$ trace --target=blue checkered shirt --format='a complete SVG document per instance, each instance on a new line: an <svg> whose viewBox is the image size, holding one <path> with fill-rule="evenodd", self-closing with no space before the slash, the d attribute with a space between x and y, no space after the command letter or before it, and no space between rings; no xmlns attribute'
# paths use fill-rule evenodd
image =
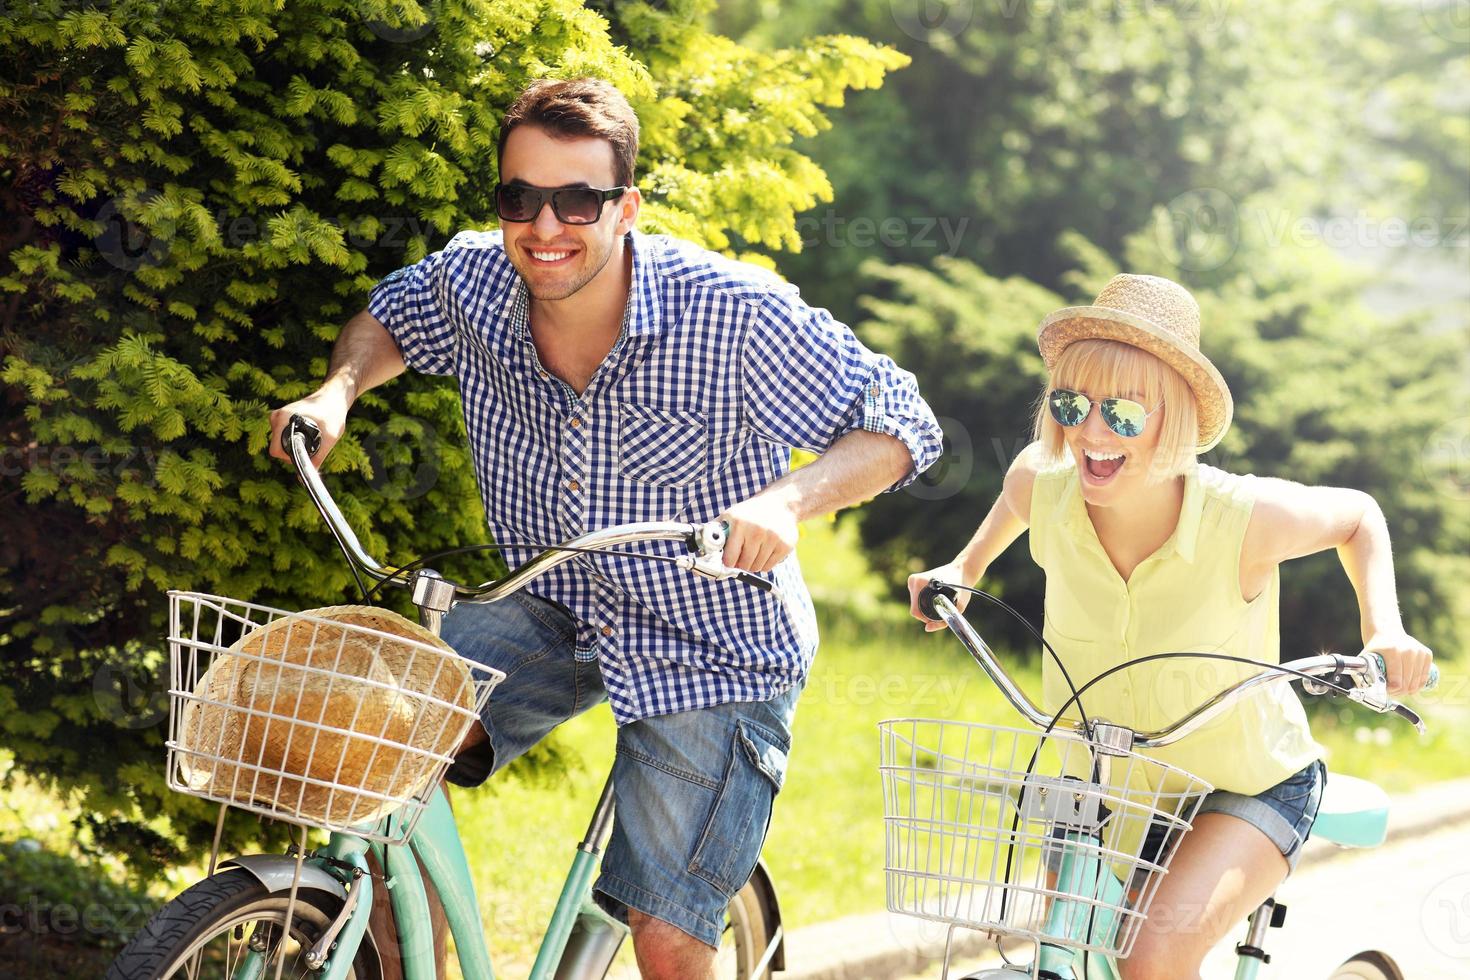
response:
<svg viewBox="0 0 1470 980"><path fill-rule="evenodd" d="M606 526L635 521L709 521L788 472L792 446L820 452L856 428L894 435L907 446L916 466L891 489L905 485L940 455L941 432L912 375L864 346L826 311L805 306L796 289L764 271L672 238L631 234L632 283L621 335L581 396L542 366L530 335L526 290L505 253L499 231L459 233L442 250L387 276L373 289L368 310L390 330L409 368L458 378L467 430L490 530L497 541L553 544ZM729 702L768 700L804 680L818 643L813 604L793 554L769 573L785 598L737 583L709 581L668 564L627 557L580 556L537 578L533 591L568 607L577 620L576 657L597 660L617 723ZM503 555L512 569L532 557L536 549L507 547ZM673 542L645 546L652 553L680 554L683 547Z"/></svg>

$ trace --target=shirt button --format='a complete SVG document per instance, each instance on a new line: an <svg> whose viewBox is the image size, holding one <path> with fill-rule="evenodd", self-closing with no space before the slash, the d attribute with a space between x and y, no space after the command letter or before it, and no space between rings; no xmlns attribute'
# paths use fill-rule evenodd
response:
<svg viewBox="0 0 1470 980"><path fill-rule="evenodd" d="M601 631L602 635L609 637L613 635L615 631L611 626L602 626Z"/></svg>
<svg viewBox="0 0 1470 980"><path fill-rule="evenodd" d="M572 480L567 483L568 490L572 492L577 492L582 488L579 482L575 480Z"/></svg>
<svg viewBox="0 0 1470 980"><path fill-rule="evenodd" d="M573 416L569 421L569 425L573 428L577 428L582 424L582 420L578 416Z"/></svg>
<svg viewBox="0 0 1470 980"><path fill-rule="evenodd" d="M543 380L549 379L549 373L543 370L538 372L538 376Z"/></svg>

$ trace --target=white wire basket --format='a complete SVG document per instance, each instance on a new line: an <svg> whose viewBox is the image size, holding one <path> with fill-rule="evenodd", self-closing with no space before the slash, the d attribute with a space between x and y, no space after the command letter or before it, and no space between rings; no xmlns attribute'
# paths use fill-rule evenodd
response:
<svg viewBox="0 0 1470 980"><path fill-rule="evenodd" d="M1110 758L1104 769L1094 770L1094 753L1081 735L941 720L901 719L881 722L881 772L884 795L887 904L890 911L979 930L993 935L1025 938L1126 958L1181 837L1211 785L1182 770L1133 752Z"/></svg>
<svg viewBox="0 0 1470 980"><path fill-rule="evenodd" d="M203 593L169 592L171 672L167 778L171 789L299 825L354 834L385 843L399 843L410 835L458 748L503 674L460 657L434 634L389 611L366 606L339 606L299 613Z"/></svg>

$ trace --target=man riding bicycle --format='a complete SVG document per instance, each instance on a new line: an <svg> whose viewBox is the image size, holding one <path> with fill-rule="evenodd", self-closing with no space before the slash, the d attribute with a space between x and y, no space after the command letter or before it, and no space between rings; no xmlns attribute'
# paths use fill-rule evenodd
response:
<svg viewBox="0 0 1470 980"><path fill-rule="evenodd" d="M406 369L458 377L469 439L490 529L512 568L539 551L509 543L551 542L627 521L727 521L726 563L769 579L776 591L728 588L660 564L582 554L503 603L459 606L444 620L443 637L461 653L507 674L447 776L456 785L477 786L566 720L606 698L619 725L613 779L618 818L595 890L600 905L629 923L644 977L708 977L725 908L755 867L784 774L794 708L817 645L815 614L793 553L800 522L904 485L935 460L942 445L939 426L910 375L768 273L675 239L634 232L642 197L633 185L639 123L623 96L605 82L584 80L536 82L513 104L502 122L496 207L502 231L459 233L444 249L383 279L335 344L327 379L313 395L272 412L272 454L284 457L279 434L294 413L322 427L318 463L341 436L353 400ZM793 446L823 453L810 466L788 471Z"/></svg>

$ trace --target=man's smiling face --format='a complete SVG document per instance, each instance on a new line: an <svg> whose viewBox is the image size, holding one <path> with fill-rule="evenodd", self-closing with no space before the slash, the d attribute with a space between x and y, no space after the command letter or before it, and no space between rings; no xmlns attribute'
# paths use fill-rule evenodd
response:
<svg viewBox="0 0 1470 980"><path fill-rule="evenodd" d="M566 299L604 271L619 239L633 227L640 204L637 189L631 189L620 198L603 204L598 222L586 225L562 224L548 201L530 223L502 222L504 246L509 259L523 279L532 298L543 301ZM604 189L616 186L614 150L608 141L592 137L557 137L535 124L516 127L507 138L501 158L501 181L543 188L582 186Z"/></svg>

